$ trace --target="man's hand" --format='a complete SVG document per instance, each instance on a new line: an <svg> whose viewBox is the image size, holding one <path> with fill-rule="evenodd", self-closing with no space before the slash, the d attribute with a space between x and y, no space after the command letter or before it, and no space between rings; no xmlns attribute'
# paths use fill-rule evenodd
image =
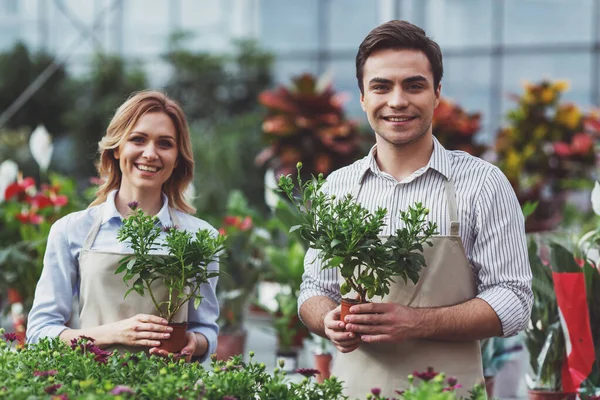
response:
<svg viewBox="0 0 600 400"><path fill-rule="evenodd" d="M350 313L346 317L346 331L356 333L362 341L372 343L387 342L399 342L411 338L417 337L416 330L418 327L418 313L417 309L408 307L393 303L368 303L351 306Z"/></svg>
<svg viewBox="0 0 600 400"><path fill-rule="evenodd" d="M340 319L341 311L341 306L338 306L327 313L324 319L324 327L326 335L340 352L344 353L348 353L358 348L361 339L355 334L351 332L348 332L344 329L345 325Z"/></svg>

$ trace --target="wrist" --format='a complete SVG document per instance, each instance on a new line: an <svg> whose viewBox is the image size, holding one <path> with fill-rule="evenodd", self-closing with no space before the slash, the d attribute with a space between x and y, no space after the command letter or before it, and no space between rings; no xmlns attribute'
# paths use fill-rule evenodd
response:
<svg viewBox="0 0 600 400"><path fill-rule="evenodd" d="M203 357L206 353L208 350L209 346L208 341L204 335L200 333L194 332L192 332L196 342L195 350L193 355L196 357Z"/></svg>

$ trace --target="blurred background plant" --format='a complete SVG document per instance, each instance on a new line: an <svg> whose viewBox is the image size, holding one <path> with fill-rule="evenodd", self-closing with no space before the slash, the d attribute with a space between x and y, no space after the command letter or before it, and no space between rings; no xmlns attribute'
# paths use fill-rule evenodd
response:
<svg viewBox="0 0 600 400"><path fill-rule="evenodd" d="M528 231L548 230L556 227L562 217L561 212L568 190L575 189L589 188L596 161L595 144L598 123L597 116L593 113L585 114L576 104L561 102L561 96L568 88L568 82L544 80L536 84L528 83L524 84L524 93L520 96L512 96L518 106L507 113L508 125L498 133L495 145L499 166L506 175L516 192L521 204L527 201L539 201L539 206L527 223Z"/></svg>
<svg viewBox="0 0 600 400"><path fill-rule="evenodd" d="M268 110L262 124L265 139L269 145L256 157L257 165L273 169L275 176L293 174L296 170L296 164L301 161L305 167L303 171L306 175L322 173L326 176L334 170L349 164L362 156L361 140L356 122L346 119L343 108L344 95L335 92L328 77L324 76L319 79L311 74L303 74L293 78L290 86L279 85L276 89L263 91L257 99Z"/></svg>
<svg viewBox="0 0 600 400"><path fill-rule="evenodd" d="M445 98L441 98L438 107L435 109L432 122L433 132L434 135L447 150L461 150L478 157L481 157L487 149L487 146L477 143L475 138L481 127L481 113L478 112L468 113L459 105L450 99Z"/></svg>

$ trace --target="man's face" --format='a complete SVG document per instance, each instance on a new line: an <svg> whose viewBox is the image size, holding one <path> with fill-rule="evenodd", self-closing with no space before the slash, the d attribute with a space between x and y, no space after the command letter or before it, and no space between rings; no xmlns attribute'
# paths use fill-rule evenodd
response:
<svg viewBox="0 0 600 400"><path fill-rule="evenodd" d="M364 92L361 96L361 105L366 114L370 124L376 135L377 143L383 144L382 140L394 146L401 146L417 141L427 135L431 135L431 126L433 113L439 102L441 85L434 89L433 76L428 58L422 51L410 49L384 49L372 53L365 62L363 73Z"/></svg>

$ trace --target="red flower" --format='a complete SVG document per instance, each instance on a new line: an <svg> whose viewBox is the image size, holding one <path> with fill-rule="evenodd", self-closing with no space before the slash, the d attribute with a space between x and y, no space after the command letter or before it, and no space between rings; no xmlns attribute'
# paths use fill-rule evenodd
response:
<svg viewBox="0 0 600 400"><path fill-rule="evenodd" d="M40 193L37 193L37 194L30 198L28 202L31 206L37 209L42 209L48 207L55 205L54 204L50 198Z"/></svg>
<svg viewBox="0 0 600 400"><path fill-rule="evenodd" d="M246 231L252 228L252 219L250 216L246 216L241 222L239 226L239 229L243 231Z"/></svg>
<svg viewBox="0 0 600 400"><path fill-rule="evenodd" d="M17 334L12 332L10 333L4 333L3 335L6 341L14 342L14 341L18 339Z"/></svg>
<svg viewBox="0 0 600 400"><path fill-rule="evenodd" d="M421 372L415 371L414 370L413 375L419 378L424 381L429 381L439 374L439 373L434 371L433 367L428 367L426 372Z"/></svg>
<svg viewBox="0 0 600 400"><path fill-rule="evenodd" d="M563 142L555 142L553 145L555 154L556 154L560 157L568 157L572 155L571 147L567 143Z"/></svg>
<svg viewBox="0 0 600 400"><path fill-rule="evenodd" d="M241 222L241 218L237 216L225 216L223 222L226 227L229 226L239 227L239 226Z"/></svg>
<svg viewBox="0 0 600 400"><path fill-rule="evenodd" d="M28 177L23 179L19 179L18 181L13 183L6 188L5 193L5 199L9 200L17 195L21 201L25 199L25 197L27 190L35 186L35 182L33 178Z"/></svg>
<svg viewBox="0 0 600 400"><path fill-rule="evenodd" d="M588 154L593 147L594 143L593 138L589 135L585 133L578 133L573 136L571 145L571 149L574 154L580 155L584 155Z"/></svg>
<svg viewBox="0 0 600 400"><path fill-rule="evenodd" d="M34 376L39 377L41 377L54 376L58 374L58 371L56 370L49 370L47 371L34 371Z"/></svg>
<svg viewBox="0 0 600 400"><path fill-rule="evenodd" d="M44 220L44 218L38 214L37 215L35 211L33 208L28 211L19 213L15 216L18 220L24 224L32 224L37 225L41 224Z"/></svg>

